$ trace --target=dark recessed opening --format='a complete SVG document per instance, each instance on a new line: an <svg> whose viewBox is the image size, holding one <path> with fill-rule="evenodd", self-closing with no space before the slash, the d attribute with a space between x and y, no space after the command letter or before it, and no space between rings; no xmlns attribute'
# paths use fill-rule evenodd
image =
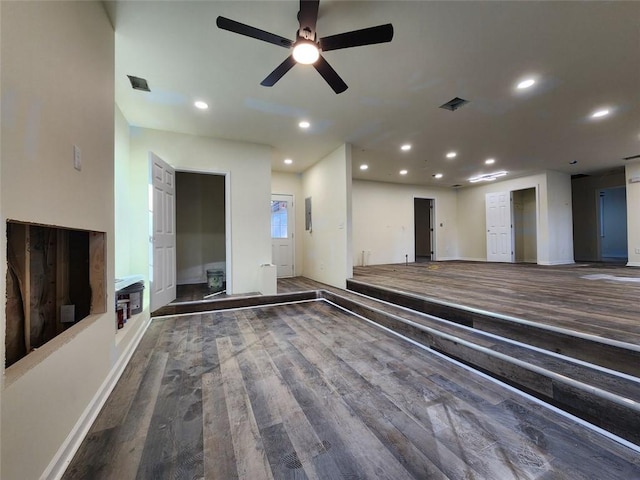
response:
<svg viewBox="0 0 640 480"><path fill-rule="evenodd" d="M150 92L150 90L147 82L146 79L141 78L135 76L127 75L130 81L132 88L136 90L140 90Z"/></svg>
<svg viewBox="0 0 640 480"><path fill-rule="evenodd" d="M626 161L635 159L639 159L640 158L640 154L637 155L635 155L622 158Z"/></svg>
<svg viewBox="0 0 640 480"><path fill-rule="evenodd" d="M451 100L447 102L439 107L447 110L454 111L466 104L470 102L468 101L458 97L456 97Z"/></svg>

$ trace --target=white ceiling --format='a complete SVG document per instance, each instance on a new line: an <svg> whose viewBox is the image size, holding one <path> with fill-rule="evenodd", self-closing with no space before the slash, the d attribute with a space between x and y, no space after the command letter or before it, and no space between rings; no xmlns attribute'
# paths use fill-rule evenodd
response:
<svg viewBox="0 0 640 480"><path fill-rule="evenodd" d="M469 176L505 169L511 178L548 168L578 175L624 166L623 158L640 154L640 2L495 2L349 1L321 0L317 28L319 37L391 22L396 33L390 43L327 52L324 56L350 87L337 96L312 67L297 65L271 89L259 84L289 54L286 49L216 28L216 16L220 15L294 40L297 27L298 1L121 1L105 3L116 32L116 102L131 125L272 145L274 170L301 172L346 141L353 145L353 178L431 185L468 185ZM132 90L126 74L147 78L151 93ZM457 95L471 102L455 112L437 108ZM530 90L515 92L516 82L531 75L539 80ZM588 117L594 110L605 107L613 113L596 121ZM207 111L196 110L192 103L200 98L211 106ZM303 132L297 125L302 118L311 122L311 128ZM444 158L450 149L459 152L454 160ZM399 151L402 143L412 143L410 152ZM491 168L483 164L488 156L497 160ZM287 156L295 162L289 167L282 163ZM370 166L365 173L358 168L362 162ZM410 172L402 178L397 172L403 168ZM440 181L432 177L436 172L445 174Z"/></svg>

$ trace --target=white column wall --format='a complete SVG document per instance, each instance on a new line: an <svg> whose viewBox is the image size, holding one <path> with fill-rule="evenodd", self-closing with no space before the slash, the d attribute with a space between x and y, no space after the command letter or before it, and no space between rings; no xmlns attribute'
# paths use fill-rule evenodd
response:
<svg viewBox="0 0 640 480"><path fill-rule="evenodd" d="M304 231L304 258L303 275L314 280L341 288L346 288L346 279L352 277L351 222L351 145L344 144L303 173L303 197L312 197L312 231Z"/></svg>

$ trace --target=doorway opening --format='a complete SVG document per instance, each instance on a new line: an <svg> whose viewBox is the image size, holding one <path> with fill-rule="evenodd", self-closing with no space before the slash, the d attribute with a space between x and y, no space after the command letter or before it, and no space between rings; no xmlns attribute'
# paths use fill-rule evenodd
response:
<svg viewBox="0 0 640 480"><path fill-rule="evenodd" d="M532 187L527 189L499 192L486 193L487 262L518 262L537 263L537 223L538 209L536 188Z"/></svg>
<svg viewBox="0 0 640 480"><path fill-rule="evenodd" d="M422 198L414 198L414 206L415 260L416 263L422 263L434 260L434 226L434 199Z"/></svg>
<svg viewBox="0 0 640 480"><path fill-rule="evenodd" d="M512 215L514 239L514 261L518 263L537 263L537 233L536 210L536 188L529 188L527 189L512 191Z"/></svg>
<svg viewBox="0 0 640 480"><path fill-rule="evenodd" d="M605 262L628 262L627 227L627 217L626 186L618 187L605 188L597 190L598 244L599 260Z"/></svg>
<svg viewBox="0 0 640 480"><path fill-rule="evenodd" d="M195 301L221 294L227 291L228 261L227 251L228 245L227 232L227 188L225 175L194 172L176 171L176 202L176 302Z"/></svg>

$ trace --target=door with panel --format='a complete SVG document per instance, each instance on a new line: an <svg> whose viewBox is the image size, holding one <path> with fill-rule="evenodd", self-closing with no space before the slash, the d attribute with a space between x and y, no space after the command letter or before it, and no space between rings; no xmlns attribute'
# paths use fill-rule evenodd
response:
<svg viewBox="0 0 640 480"><path fill-rule="evenodd" d="M272 262L277 266L277 278L294 277L294 220L293 199L293 195L272 195L271 204L271 225L272 247Z"/></svg>
<svg viewBox="0 0 640 480"><path fill-rule="evenodd" d="M176 296L176 243L175 220L175 170L167 163L153 153L149 151L149 248L150 308L152 312L174 300Z"/></svg>
<svg viewBox="0 0 640 480"><path fill-rule="evenodd" d="M511 192L486 193L486 218L487 240L487 262L513 262L513 245L511 201Z"/></svg>

